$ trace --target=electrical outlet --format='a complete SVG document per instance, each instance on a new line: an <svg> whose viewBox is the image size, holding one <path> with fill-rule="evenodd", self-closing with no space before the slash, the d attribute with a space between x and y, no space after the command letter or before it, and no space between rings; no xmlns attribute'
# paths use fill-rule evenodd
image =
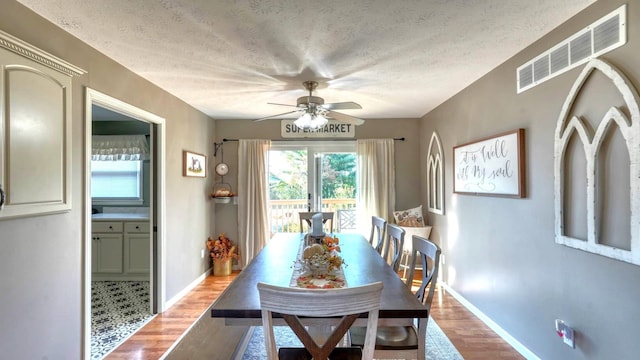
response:
<svg viewBox="0 0 640 360"><path fill-rule="evenodd" d="M201 249L201 258L204 259L205 255L205 250L203 249Z"/></svg>

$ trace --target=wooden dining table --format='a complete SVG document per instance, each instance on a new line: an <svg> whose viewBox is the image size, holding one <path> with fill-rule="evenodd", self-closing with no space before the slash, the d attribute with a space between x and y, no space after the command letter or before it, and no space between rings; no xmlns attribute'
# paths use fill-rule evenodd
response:
<svg viewBox="0 0 640 360"><path fill-rule="evenodd" d="M295 264L305 235L298 233L277 233L258 254L238 275L235 279L210 307L212 318L224 318L226 326L261 326L261 311L257 283L261 282L281 286L290 286ZM347 286L358 286L380 281L383 285L378 326L411 325L416 318L420 320L418 330L419 345L418 358L423 360L425 355L426 325L429 311L415 296L404 282L382 258L361 234L340 233L334 235L339 238L341 250L340 254L344 260L343 271ZM366 324L366 319L356 320L356 325Z"/></svg>

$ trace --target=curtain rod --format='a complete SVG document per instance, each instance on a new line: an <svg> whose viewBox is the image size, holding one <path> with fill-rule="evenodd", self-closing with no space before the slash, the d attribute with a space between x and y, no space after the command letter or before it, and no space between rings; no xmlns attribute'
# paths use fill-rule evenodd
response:
<svg viewBox="0 0 640 360"><path fill-rule="evenodd" d="M294 139L279 139L275 140L271 139L271 141L350 141L359 140L361 139L343 138L332 139L326 138L296 138ZM233 139L223 138L222 141L225 142L235 142L240 140L238 139ZM405 137L402 137L398 138L393 138L393 140L400 141L405 141ZM365 140L367 139L363 139L361 140Z"/></svg>

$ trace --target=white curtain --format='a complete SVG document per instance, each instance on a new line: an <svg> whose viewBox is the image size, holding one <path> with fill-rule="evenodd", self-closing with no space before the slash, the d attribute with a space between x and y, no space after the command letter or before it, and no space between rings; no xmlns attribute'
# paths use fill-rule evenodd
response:
<svg viewBox="0 0 640 360"><path fill-rule="evenodd" d="M358 166L357 195L357 229L368 237L371 226L371 216L375 215L389 220L395 208L395 178L394 139L365 139L357 141L357 162Z"/></svg>
<svg viewBox="0 0 640 360"><path fill-rule="evenodd" d="M268 152L271 144L271 140L239 140L238 163L238 226L240 258L239 264L243 268L249 263L266 244L269 238L268 201Z"/></svg>
<svg viewBox="0 0 640 360"><path fill-rule="evenodd" d="M94 135L92 138L92 160L114 161L121 160L148 160L150 152L148 143L145 135Z"/></svg>

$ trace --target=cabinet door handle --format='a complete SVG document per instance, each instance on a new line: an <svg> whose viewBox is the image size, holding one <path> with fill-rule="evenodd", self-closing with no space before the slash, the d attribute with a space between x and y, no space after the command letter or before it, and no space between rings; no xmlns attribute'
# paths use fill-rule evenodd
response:
<svg viewBox="0 0 640 360"><path fill-rule="evenodd" d="M140 228L139 226L135 226L135 227L138 231Z"/></svg>
<svg viewBox="0 0 640 360"><path fill-rule="evenodd" d="M113 228L110 224L109 229L112 230L113 230Z"/></svg>

